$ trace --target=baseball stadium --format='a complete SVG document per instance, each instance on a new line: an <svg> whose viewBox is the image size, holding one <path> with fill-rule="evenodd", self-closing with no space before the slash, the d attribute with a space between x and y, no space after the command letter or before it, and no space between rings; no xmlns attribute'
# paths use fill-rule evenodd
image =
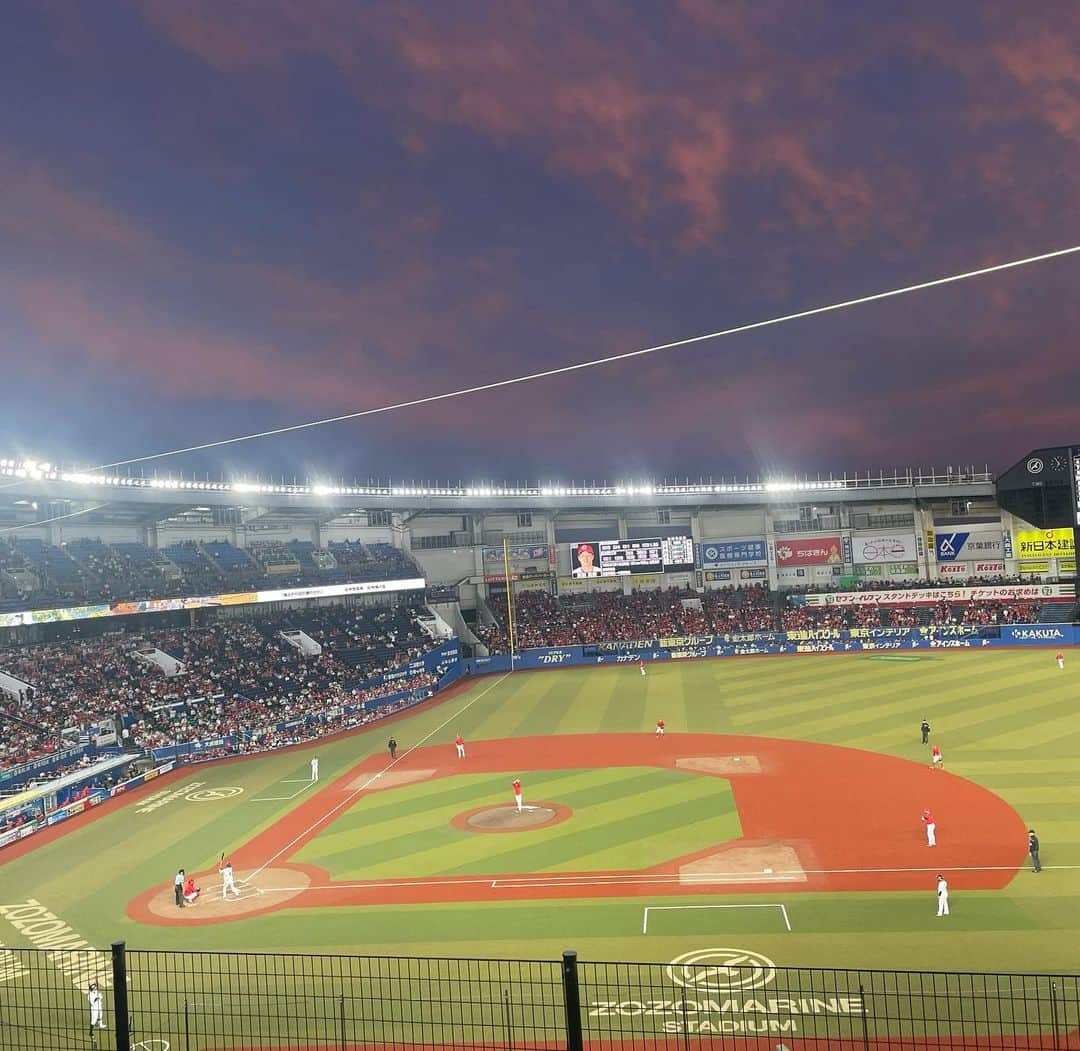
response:
<svg viewBox="0 0 1080 1051"><path fill-rule="evenodd" d="M1080 1051L1080 358L1079 3L954 0L948 4L565 0L94 0L5 0L0 45L5 105L0 106L0 1051Z"/></svg>
<svg viewBox="0 0 1080 1051"><path fill-rule="evenodd" d="M938 1046L1077 1046L1074 884L1080 868L1080 721L1075 702L1075 480L1080 448L1034 450L997 479L975 469L735 484L575 489L289 491L234 483L82 474L49 464L3 461L8 521L33 520L28 500L85 512L74 521L21 529L2 547L7 755L3 771L0 1047L83 1047L84 986L95 981L111 1006L121 978L130 1046L162 1049L368 1047L403 1043L551 1048L566 1043L570 977L583 1044L657 1047L726 1040L885 1046L898 1039Z"/></svg>

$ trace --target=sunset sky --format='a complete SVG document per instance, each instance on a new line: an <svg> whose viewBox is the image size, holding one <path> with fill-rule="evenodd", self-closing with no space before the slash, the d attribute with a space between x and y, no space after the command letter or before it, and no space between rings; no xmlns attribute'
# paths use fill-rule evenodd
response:
<svg viewBox="0 0 1080 1051"><path fill-rule="evenodd" d="M634 349L1080 243L1080 6L1073 0L1021 3L622 2L363 3L356 0L147 0L129 3L7 0L0 42L5 97L0 112L0 452L93 465L358 410ZM429 480L690 478L972 463L1002 470L1032 447L1080 441L1080 256L601 369L158 463L158 470Z"/></svg>

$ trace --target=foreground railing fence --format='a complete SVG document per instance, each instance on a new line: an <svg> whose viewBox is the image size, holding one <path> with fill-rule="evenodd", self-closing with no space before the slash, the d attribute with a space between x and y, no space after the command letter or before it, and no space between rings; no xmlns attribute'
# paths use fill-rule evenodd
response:
<svg viewBox="0 0 1080 1051"><path fill-rule="evenodd" d="M735 950L706 950L667 964L581 962L570 951L559 961L532 961L128 950L118 942L110 950L0 948L0 1050L94 1048L106 1051L345 1051L400 1048L506 1049L510 1051L696 1051L708 1048L847 1048L857 1051L907 1047L960 1048L1080 1048L1080 977L1073 975L976 974L779 968L763 957ZM91 981L102 991L102 1027L91 1028Z"/></svg>

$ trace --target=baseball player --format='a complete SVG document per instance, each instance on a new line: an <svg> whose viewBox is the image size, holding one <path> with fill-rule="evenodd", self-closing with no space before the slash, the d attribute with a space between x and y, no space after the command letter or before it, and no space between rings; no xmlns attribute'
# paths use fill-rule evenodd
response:
<svg viewBox="0 0 1080 1051"><path fill-rule="evenodd" d="M641 658L639 658L639 668L641 677L646 677L646 672L644 660Z"/></svg>
<svg viewBox="0 0 1080 1051"><path fill-rule="evenodd" d="M1055 658L1058 666L1060 670L1064 670L1064 655L1062 651L1058 651Z"/></svg>
<svg viewBox="0 0 1080 1051"><path fill-rule="evenodd" d="M518 812L523 812L523 804L522 785L520 779L515 778L515 779L512 783L512 788L516 805Z"/></svg>
<svg viewBox="0 0 1080 1051"><path fill-rule="evenodd" d="M925 824L927 839L927 845L931 847L936 846L936 823L933 815L930 809L925 809L922 815L922 820Z"/></svg>
<svg viewBox="0 0 1080 1051"><path fill-rule="evenodd" d="M656 724L655 736L660 737L664 736L665 732L665 723L663 719L659 719Z"/></svg>
<svg viewBox="0 0 1080 1051"><path fill-rule="evenodd" d="M465 758L465 744L462 737L459 733L455 739L455 744L457 751L457 756L462 759Z"/></svg>
<svg viewBox="0 0 1080 1051"><path fill-rule="evenodd" d="M937 898L938 904L937 917L946 916L950 915L949 904L949 897L948 884L943 875L938 873L937 878Z"/></svg>
<svg viewBox="0 0 1080 1051"><path fill-rule="evenodd" d="M226 899L229 891L231 890L237 899L241 896L240 891L235 882L233 868L230 861L225 861L219 869L222 879L222 900Z"/></svg>
<svg viewBox="0 0 1080 1051"><path fill-rule="evenodd" d="M943 756L940 747L935 744L931 750L931 756L932 760L931 767L932 770L938 770L943 769Z"/></svg>
<svg viewBox="0 0 1080 1051"><path fill-rule="evenodd" d="M196 886L194 877L188 877L184 886L183 896L186 904L190 906L195 904L201 892L200 888Z"/></svg>
<svg viewBox="0 0 1080 1051"><path fill-rule="evenodd" d="M317 756L312 756L310 763L311 782L317 782L319 779L319 761Z"/></svg>
<svg viewBox="0 0 1080 1051"><path fill-rule="evenodd" d="M93 1038L95 1029L107 1029L103 1016L103 997L95 980L89 983L87 997L89 1005L91 1038Z"/></svg>

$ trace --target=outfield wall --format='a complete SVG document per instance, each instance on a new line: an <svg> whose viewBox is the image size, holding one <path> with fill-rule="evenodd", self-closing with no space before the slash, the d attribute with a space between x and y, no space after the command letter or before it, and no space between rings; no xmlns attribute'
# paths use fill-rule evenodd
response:
<svg viewBox="0 0 1080 1051"><path fill-rule="evenodd" d="M880 627L841 629L822 628L787 631L733 633L718 635L668 637L522 650L514 656L513 669L522 670L564 666L584 666L692 658L836 652L874 652L950 648L982 648L1028 646L1063 648L1080 643L1080 627L1066 624L990 626L959 625L907 628ZM511 671L510 654L463 660L463 674L478 675Z"/></svg>

